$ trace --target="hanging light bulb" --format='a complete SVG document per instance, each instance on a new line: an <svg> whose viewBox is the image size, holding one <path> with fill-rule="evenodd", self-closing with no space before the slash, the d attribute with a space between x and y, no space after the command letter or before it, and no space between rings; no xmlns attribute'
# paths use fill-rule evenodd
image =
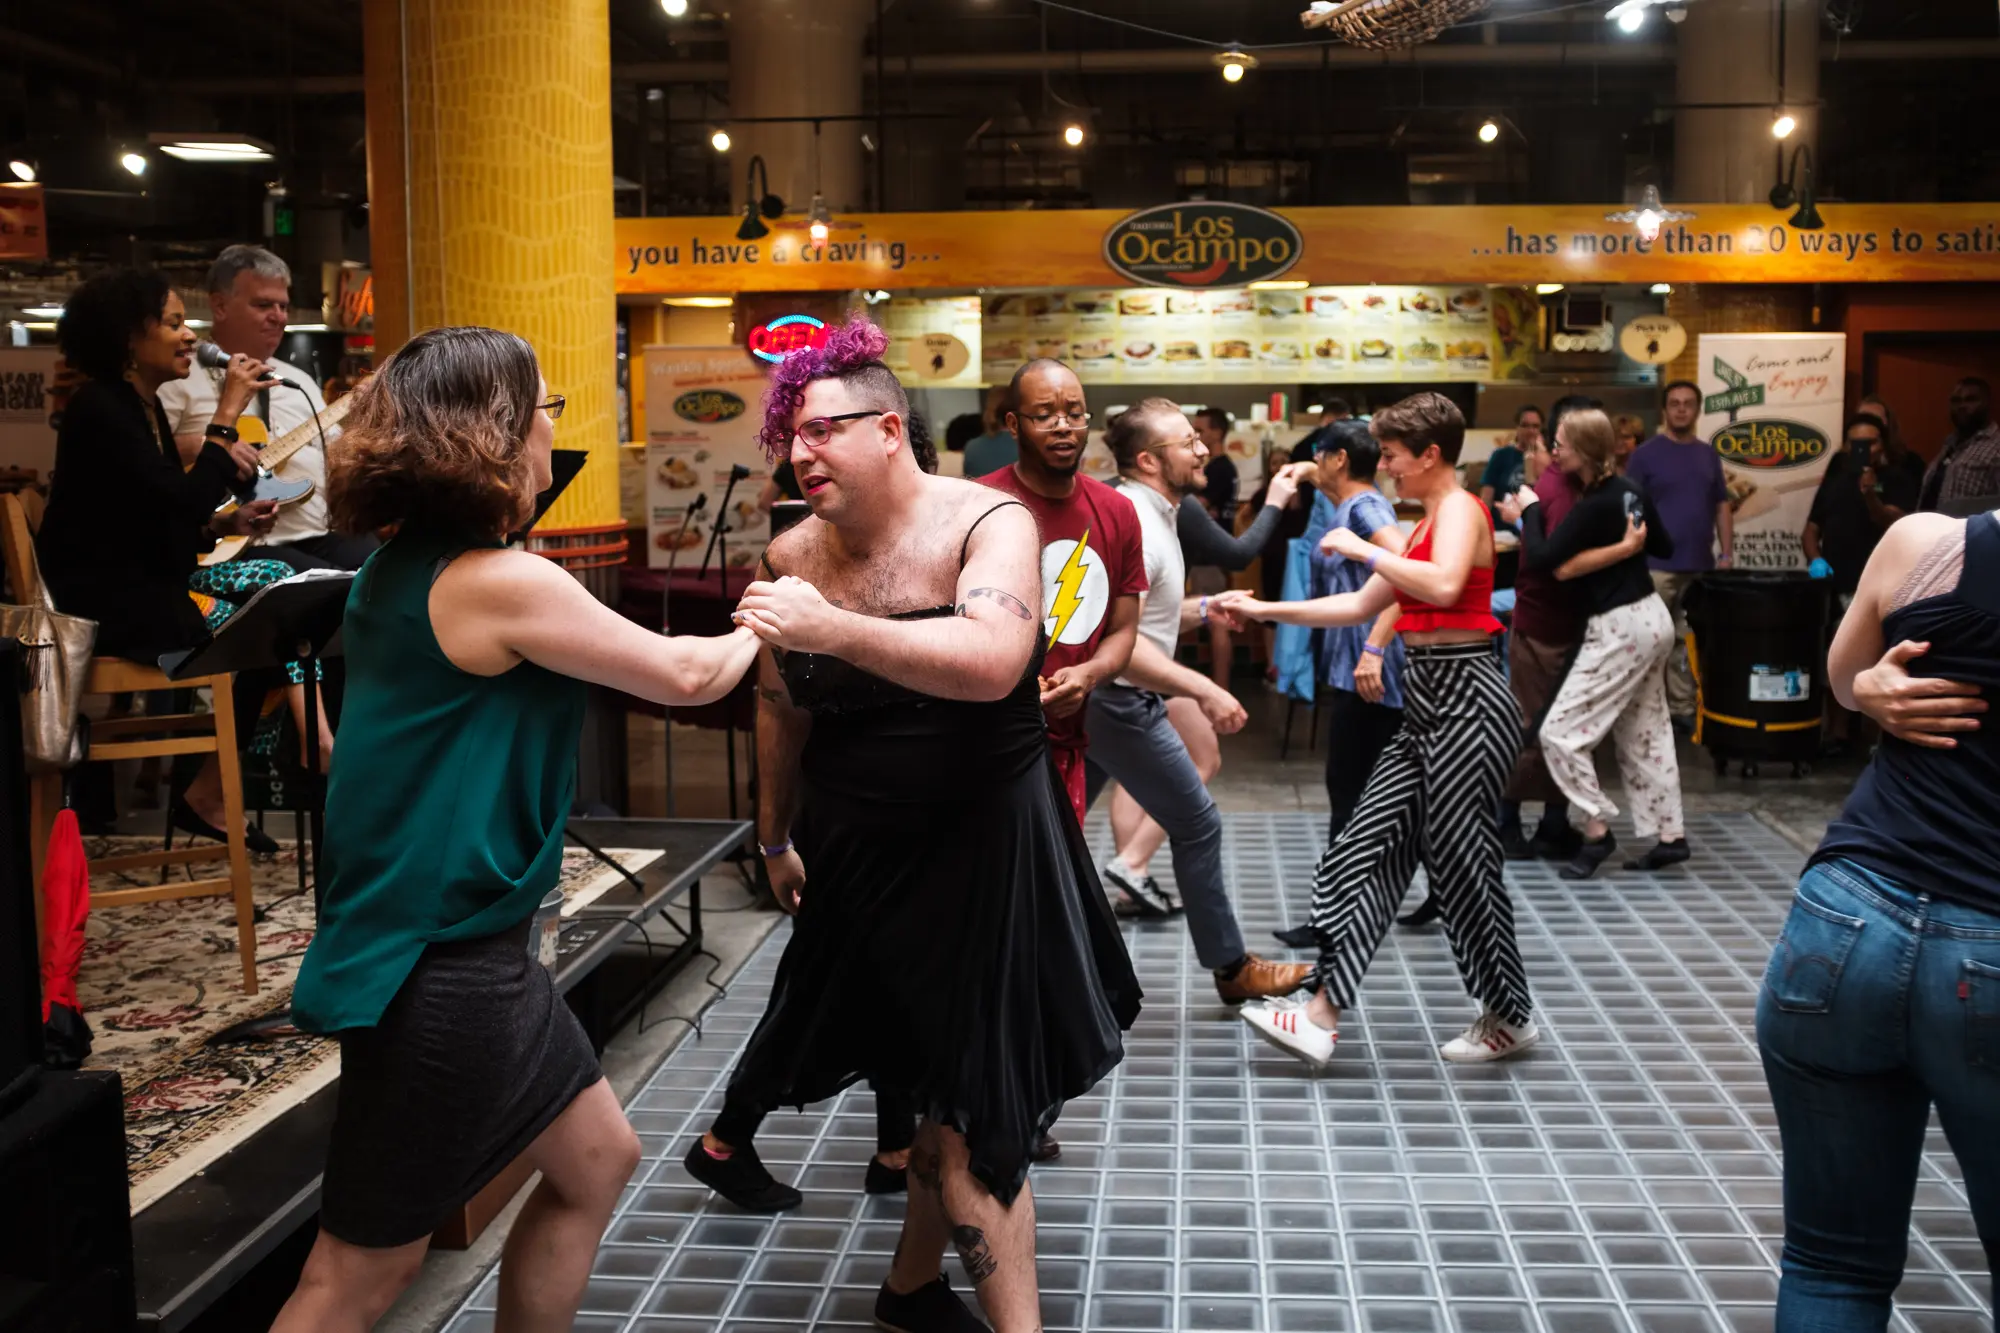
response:
<svg viewBox="0 0 2000 1333"><path fill-rule="evenodd" d="M148 165L148 159L143 155L136 152L126 152L119 159L121 167L136 177L145 175Z"/></svg>
<svg viewBox="0 0 2000 1333"><path fill-rule="evenodd" d="M726 130L718 129L712 133L710 141L714 150L719 153L726 153L730 150L732 143L731 137Z"/></svg>
<svg viewBox="0 0 2000 1333"><path fill-rule="evenodd" d="M661 0L661 7L666 16L670 18L682 18L688 13L688 0Z"/></svg>
<svg viewBox="0 0 2000 1333"><path fill-rule="evenodd" d="M1621 31L1629 34L1638 32L1643 26L1645 22L1645 11L1643 7L1634 7L1625 10L1619 14L1616 21Z"/></svg>
<svg viewBox="0 0 2000 1333"><path fill-rule="evenodd" d="M1258 63L1255 57L1240 49L1232 48L1214 55L1213 59L1220 69L1221 75L1226 82L1233 84L1241 81L1247 70L1256 68Z"/></svg>
<svg viewBox="0 0 2000 1333"><path fill-rule="evenodd" d="M1657 185L1649 184L1644 187L1641 199L1635 207L1605 213L1605 221L1633 223L1643 240L1650 241L1656 239L1665 223L1692 220L1695 216L1694 212L1673 209L1663 203Z"/></svg>
<svg viewBox="0 0 2000 1333"><path fill-rule="evenodd" d="M1064 128L1063 135L1064 142L1071 147L1080 147L1085 139L1085 132L1081 124L1071 123Z"/></svg>
<svg viewBox="0 0 2000 1333"><path fill-rule="evenodd" d="M1478 130L1478 138L1483 143L1490 144L1496 142L1501 132L1499 124L1489 117L1480 126Z"/></svg>
<svg viewBox="0 0 2000 1333"><path fill-rule="evenodd" d="M814 243L824 243L830 234L831 218L830 210L823 195L816 193L813 197L808 211L809 233Z"/></svg>
<svg viewBox="0 0 2000 1333"><path fill-rule="evenodd" d="M35 165L24 159L15 158L8 161L8 167L13 176L18 180L25 183L32 183L36 181L38 174Z"/></svg>
<svg viewBox="0 0 2000 1333"><path fill-rule="evenodd" d="M1771 132L1776 139L1783 140L1789 137L1796 127L1796 118L1789 113L1780 111L1775 117L1771 126Z"/></svg>

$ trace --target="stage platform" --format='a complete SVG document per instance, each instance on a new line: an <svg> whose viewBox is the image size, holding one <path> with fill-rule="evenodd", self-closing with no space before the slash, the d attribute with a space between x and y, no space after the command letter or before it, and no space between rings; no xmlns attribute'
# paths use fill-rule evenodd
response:
<svg viewBox="0 0 2000 1333"><path fill-rule="evenodd" d="M125 1077L128 1160L132 1170L134 1243L142 1327L171 1331L187 1325L314 1214L338 1074L337 1044L304 1034L221 1044L208 1039L238 1020L283 1009L311 930L311 897L296 895L295 865L290 854L258 863L260 994L243 997L227 906L194 901L95 912L79 991L101 1041L87 1067L115 1068ZM573 840L564 860L565 913L556 981L599 1046L700 945L700 878L748 843L749 823L724 820L576 820L572 829L618 862L609 866Z"/></svg>

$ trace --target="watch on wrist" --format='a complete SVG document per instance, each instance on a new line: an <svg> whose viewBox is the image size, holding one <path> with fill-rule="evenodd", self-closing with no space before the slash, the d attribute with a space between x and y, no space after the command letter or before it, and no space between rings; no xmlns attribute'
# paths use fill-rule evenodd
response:
<svg viewBox="0 0 2000 1333"><path fill-rule="evenodd" d="M240 438L238 430L234 427L217 422L210 422L205 429L205 437L215 439L226 446L236 443Z"/></svg>

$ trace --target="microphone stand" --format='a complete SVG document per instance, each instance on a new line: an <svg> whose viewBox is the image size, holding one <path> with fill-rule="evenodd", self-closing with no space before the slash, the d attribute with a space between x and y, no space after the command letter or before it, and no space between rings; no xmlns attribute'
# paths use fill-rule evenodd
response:
<svg viewBox="0 0 2000 1333"><path fill-rule="evenodd" d="M720 591L723 602L727 604L728 592L726 544L730 499L737 484L750 475L748 467L737 463L732 468L711 532L711 537L698 578L705 577L710 556L720 551L717 566ZM721 700L725 724L729 818L735 821L739 816L739 804L737 794L737 767L732 707L729 694Z"/></svg>

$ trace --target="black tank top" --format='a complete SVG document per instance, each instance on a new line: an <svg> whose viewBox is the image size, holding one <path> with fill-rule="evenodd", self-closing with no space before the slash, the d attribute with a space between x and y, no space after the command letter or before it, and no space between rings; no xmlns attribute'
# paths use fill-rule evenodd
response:
<svg viewBox="0 0 2000 1333"><path fill-rule="evenodd" d="M2000 842L2000 715L1987 715L1978 731L1960 735L1953 750L1926 749L1887 736L1811 860L1848 859L1918 892L2000 915L2000 867L1993 850ZM2000 522L1989 512L1967 521L1963 570L1957 586L1949 592L1919 599L1891 612L1883 620L1884 642L1928 641L1932 648L1911 664L1912 674L1952 679L1980 686L1988 699L2000 699Z"/></svg>

